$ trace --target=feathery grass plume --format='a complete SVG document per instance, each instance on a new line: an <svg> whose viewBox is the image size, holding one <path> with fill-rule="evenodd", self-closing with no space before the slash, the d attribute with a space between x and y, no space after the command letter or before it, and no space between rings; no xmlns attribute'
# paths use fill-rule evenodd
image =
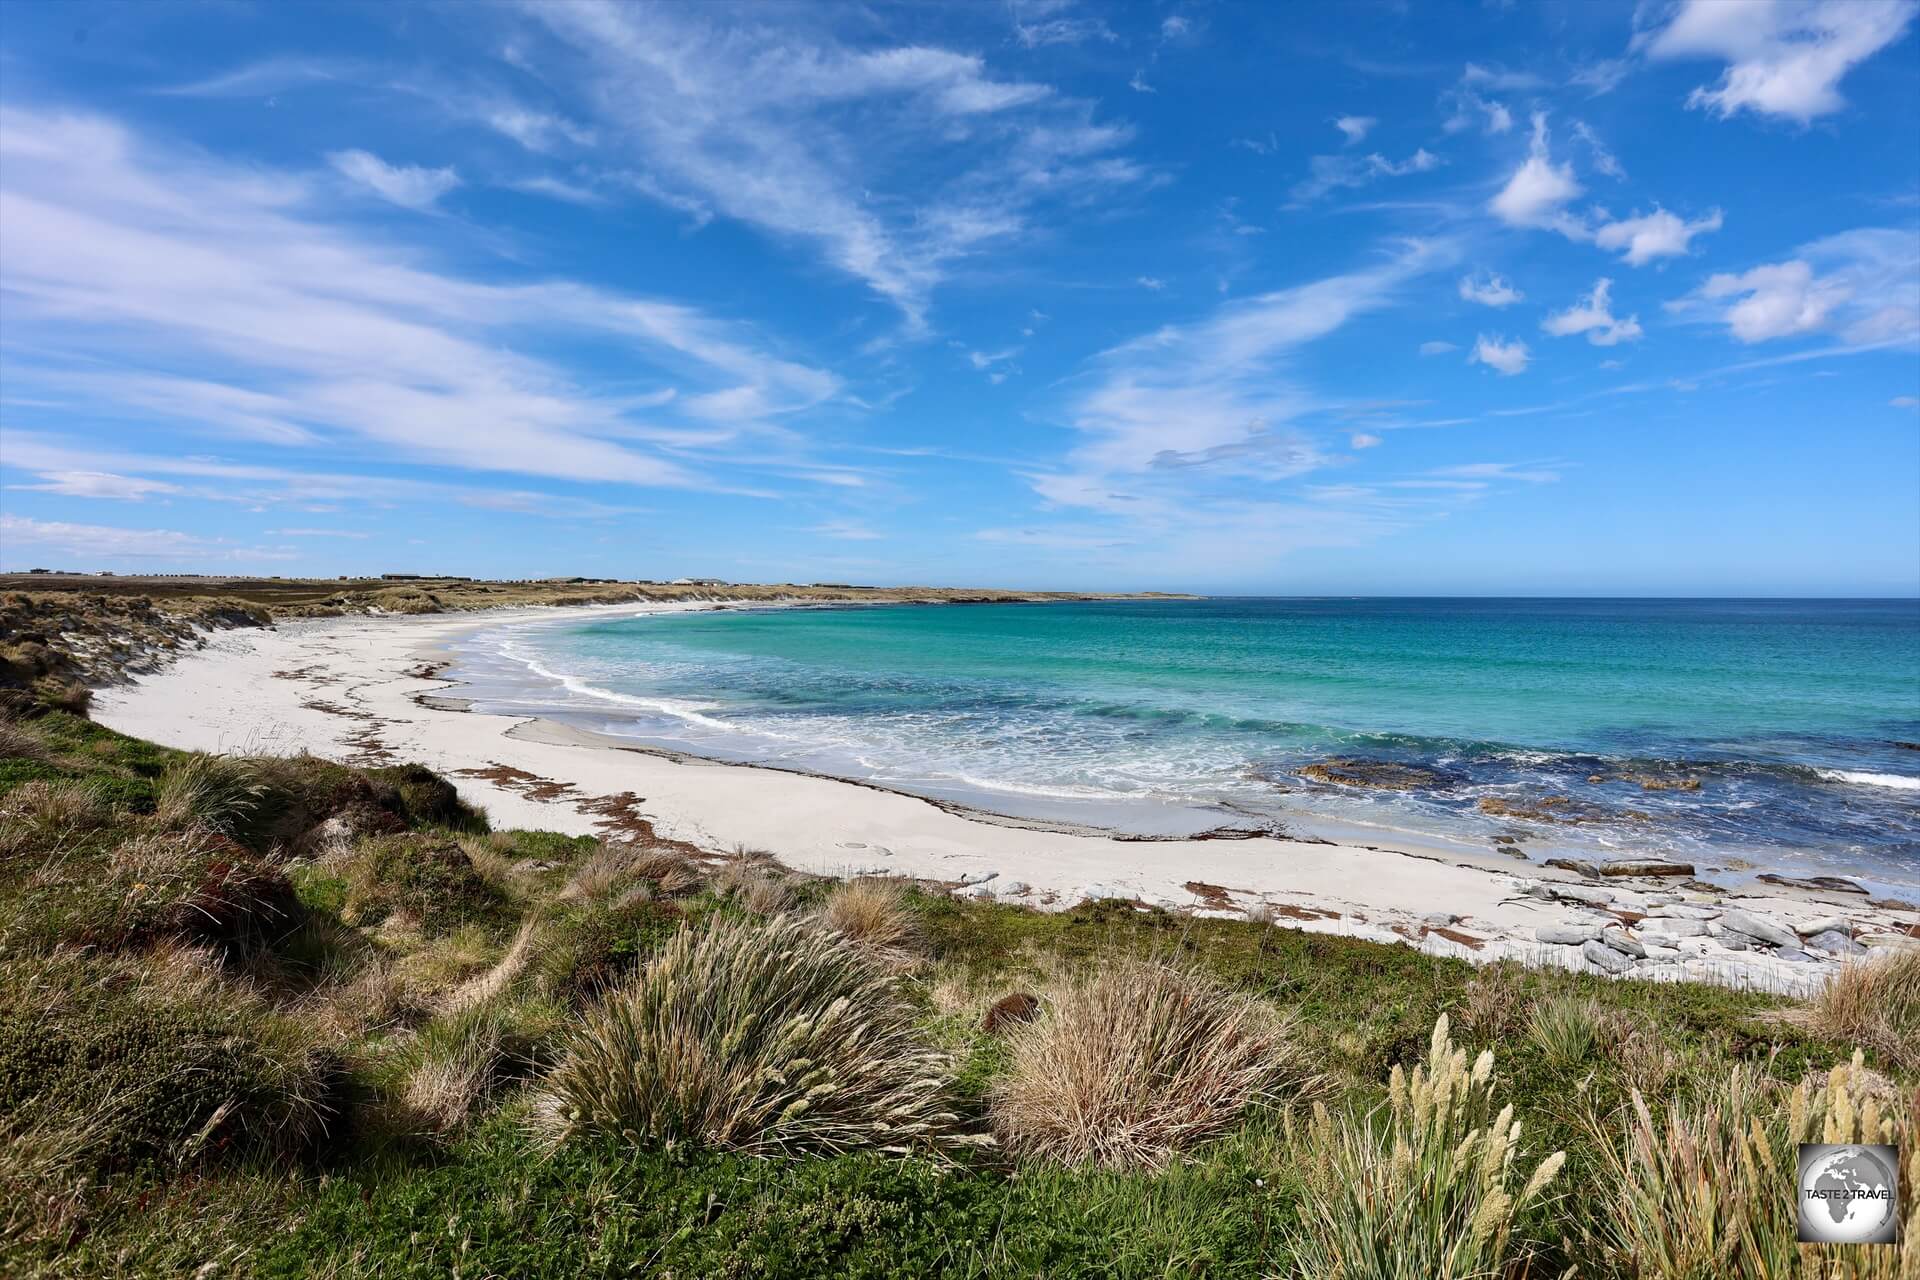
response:
<svg viewBox="0 0 1920 1280"><path fill-rule="evenodd" d="M173 831L195 826L243 841L267 808L271 790L251 763L231 757L195 753L179 757L167 765L155 793L155 821Z"/></svg>
<svg viewBox="0 0 1920 1280"><path fill-rule="evenodd" d="M1904 946L1845 965L1829 979L1809 1010L1810 1019L1824 1035L1870 1047L1906 1069L1920 1068L1920 948Z"/></svg>
<svg viewBox="0 0 1920 1280"><path fill-rule="evenodd" d="M821 908L820 922L852 943L887 959L904 959L920 947L920 929L907 901L905 885L893 878L865 877L845 882L833 891Z"/></svg>
<svg viewBox="0 0 1920 1280"><path fill-rule="evenodd" d="M1287 1122L1293 1159L1309 1181L1297 1224L1289 1230L1294 1276L1342 1277L1346 1280L1491 1280L1516 1273L1530 1253L1525 1228L1545 1204L1541 1196L1563 1165L1566 1153L1556 1151L1525 1172L1520 1155L1521 1126L1510 1103L1494 1109L1491 1049L1469 1065L1466 1052L1451 1042L1448 1018L1442 1013L1434 1029L1426 1060L1408 1072L1397 1064L1391 1070L1388 1107L1367 1117L1333 1116L1319 1103L1304 1126Z"/></svg>
<svg viewBox="0 0 1920 1280"><path fill-rule="evenodd" d="M1053 991L1043 1017L1007 1030L1009 1069L988 1093L994 1129L1002 1144L1017 1155L1114 1168L1159 1168L1183 1152L1230 1129L1251 1106L1314 1082L1290 1020L1271 1006L1198 974L1151 961L1127 960Z"/></svg>
<svg viewBox="0 0 1920 1280"><path fill-rule="evenodd" d="M1791 1094L1745 1063L1705 1087L1698 1099L1675 1098L1663 1112L1655 1112L1637 1090L1619 1115L1586 1117L1600 1155L1601 1183L1608 1201L1595 1216L1588 1248L1599 1261L1642 1280L1788 1280L1802 1276L1828 1280L1910 1280L1920 1273L1920 1208L1910 1212L1900 1249L1796 1244L1797 1143L1900 1143L1908 1160L1904 1178L1920 1177L1920 1153L1909 1141L1920 1132L1920 1096L1901 1104L1896 1092L1866 1069L1858 1050L1851 1061L1803 1082Z"/></svg>
<svg viewBox="0 0 1920 1280"><path fill-rule="evenodd" d="M1594 1049L1601 1011L1595 1001L1571 995L1557 995L1541 1001L1533 1007L1528 1020L1528 1040L1554 1068L1562 1070L1577 1066L1587 1060Z"/></svg>
<svg viewBox="0 0 1920 1280"><path fill-rule="evenodd" d="M770 921L720 920L703 930L682 929L649 964L589 1012L546 1084L540 1111L553 1139L584 1132L617 1135L634 1142L709 1145L755 1154L938 1151L965 1141L950 1103L951 1063L923 1039L895 983L880 967L830 933L784 915Z"/></svg>

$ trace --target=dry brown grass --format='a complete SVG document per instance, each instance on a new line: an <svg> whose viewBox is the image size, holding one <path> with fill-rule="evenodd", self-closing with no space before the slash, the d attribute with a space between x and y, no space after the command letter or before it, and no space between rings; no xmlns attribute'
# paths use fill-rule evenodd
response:
<svg viewBox="0 0 1920 1280"><path fill-rule="evenodd" d="M93 830L105 824L111 817L111 809L96 788L73 780L32 780L16 786L0 800L0 820L16 823L40 833Z"/></svg>
<svg viewBox="0 0 1920 1280"><path fill-rule="evenodd" d="M1288 1017L1266 1004L1197 974L1157 963L1127 960L1052 992L1045 1015L1008 1032L1009 1068L989 1093L994 1128L1003 1145L1019 1156L1117 1168L1158 1167L1234 1126L1250 1107L1305 1087L1314 1080Z"/></svg>
<svg viewBox="0 0 1920 1280"><path fill-rule="evenodd" d="M1464 990L1465 1002L1458 1016L1463 1028L1482 1041L1500 1040L1521 1029L1529 1001L1523 969L1515 962L1501 961L1481 967L1466 984Z"/></svg>
<svg viewBox="0 0 1920 1280"><path fill-rule="evenodd" d="M1827 983L1808 1011L1809 1019L1822 1034L1868 1047L1907 1069L1920 1067L1920 947L1904 946L1843 966Z"/></svg>
<svg viewBox="0 0 1920 1280"><path fill-rule="evenodd" d="M0 718L0 758L19 759L42 761L48 758L48 749L42 736L29 725L16 720Z"/></svg>
<svg viewBox="0 0 1920 1280"><path fill-rule="evenodd" d="M921 934L907 901L906 886L899 880L880 878L860 878L838 886L827 899L819 913L822 923L854 944L890 961L910 958L921 946Z"/></svg>

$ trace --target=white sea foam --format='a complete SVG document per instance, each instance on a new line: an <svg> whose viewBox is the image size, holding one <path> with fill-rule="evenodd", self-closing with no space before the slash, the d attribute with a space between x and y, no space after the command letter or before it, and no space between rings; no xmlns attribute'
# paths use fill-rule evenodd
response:
<svg viewBox="0 0 1920 1280"><path fill-rule="evenodd" d="M1853 785L1880 787L1901 790L1920 790L1920 777L1873 772L1823 768L1815 771L1825 780Z"/></svg>

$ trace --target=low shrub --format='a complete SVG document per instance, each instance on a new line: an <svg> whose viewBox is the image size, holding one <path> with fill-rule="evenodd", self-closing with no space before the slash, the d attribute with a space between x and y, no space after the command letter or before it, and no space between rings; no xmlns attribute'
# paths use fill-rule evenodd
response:
<svg viewBox="0 0 1920 1280"><path fill-rule="evenodd" d="M1228 1130L1253 1106L1314 1081L1289 1019L1268 1005L1206 977L1162 964L1129 959L1054 992L1043 1017L1007 1028L1008 1071L989 1091L993 1127L1003 1146L1018 1155L1119 1168L1161 1166L1177 1155Z"/></svg>
<svg viewBox="0 0 1920 1280"><path fill-rule="evenodd" d="M1556 1151L1524 1175L1520 1165L1521 1127L1510 1104L1493 1109L1492 1050L1483 1051L1469 1068L1466 1051L1452 1045L1447 1015L1439 1016L1425 1060L1409 1073L1396 1063L1391 1072L1387 1107L1366 1117L1334 1116L1317 1103L1310 1122L1296 1128L1289 1119L1293 1163L1306 1180L1297 1221L1288 1229L1293 1276L1374 1280L1485 1280L1526 1273L1527 1228L1542 1207L1541 1195L1566 1159Z"/></svg>
<svg viewBox="0 0 1920 1280"><path fill-rule="evenodd" d="M683 913L672 901L630 894L615 902L603 899L563 906L544 921L530 966L536 986L544 996L576 1005L597 997L645 961L682 926Z"/></svg>
<svg viewBox="0 0 1920 1280"><path fill-rule="evenodd" d="M950 1061L923 1040L894 982L872 962L833 936L788 916L765 923L729 919L677 934L654 960L589 1013L548 1080L541 1111L555 1139L591 1132L666 1146L709 1145L754 1153L830 1153L865 1148L894 1153L943 1150L961 1141L959 1118L949 1105Z"/></svg>
<svg viewBox="0 0 1920 1280"><path fill-rule="evenodd" d="M429 934L443 933L465 923L502 926L516 914L510 899L474 868L465 850L449 835L409 832L361 840L351 862L341 870L348 887L342 915L351 922L374 923L397 913L408 913Z"/></svg>
<svg viewBox="0 0 1920 1280"><path fill-rule="evenodd" d="M0 1117L24 1117L49 1171L108 1170L247 1152L293 1153L307 1149L324 1131L335 1110L336 1066L302 1024L274 1012L209 971L189 953L163 952L134 959L57 953L0 958Z"/></svg>
<svg viewBox="0 0 1920 1280"><path fill-rule="evenodd" d="M1797 1233L1797 1143L1901 1143L1907 1186L1920 1177L1920 1148L1909 1141L1920 1133L1920 1096L1903 1103L1897 1091L1866 1070L1857 1051L1853 1059L1788 1091L1747 1064L1736 1067L1691 1099L1677 1098L1657 1113L1637 1090L1619 1116L1588 1116L1587 1125L1600 1152L1599 1205L1593 1206L1588 1252L1597 1263L1642 1280L1778 1280L1783 1277L1817 1276L1822 1280L1911 1280L1920 1234L1920 1203L1909 1194L1905 1244L1899 1249L1798 1245Z"/></svg>
<svg viewBox="0 0 1920 1280"><path fill-rule="evenodd" d="M1827 983L1811 1006L1811 1020L1819 1031L1836 1039L1849 1040L1884 1055L1889 1061L1908 1069L1920 1068L1920 948L1902 947L1843 966Z"/></svg>

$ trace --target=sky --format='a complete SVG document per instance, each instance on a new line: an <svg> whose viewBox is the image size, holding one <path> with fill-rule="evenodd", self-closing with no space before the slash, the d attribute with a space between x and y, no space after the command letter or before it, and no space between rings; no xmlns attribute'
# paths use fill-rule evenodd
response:
<svg viewBox="0 0 1920 1280"><path fill-rule="evenodd" d="M1920 39L1916 0L1457 3L837 4L20 2L0 25L0 566L301 576L393 572L895 583L1266 594L1920 595Z"/></svg>

